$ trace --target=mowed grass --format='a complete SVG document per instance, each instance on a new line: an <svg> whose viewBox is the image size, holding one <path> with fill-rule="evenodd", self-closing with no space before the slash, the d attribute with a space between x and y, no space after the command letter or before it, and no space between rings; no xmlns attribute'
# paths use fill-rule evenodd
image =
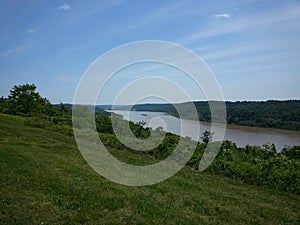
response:
<svg viewBox="0 0 300 225"><path fill-rule="evenodd" d="M206 173L193 171L189 168L185 168L168 180L151 186L139 187L130 187L114 183L100 176L91 169L84 160L76 146L74 139L52 131L26 126L0 116L0 183L0 224L158 224L300 224L300 196L288 193L264 189ZM152 162L147 156L111 149L115 155L125 161Z"/></svg>

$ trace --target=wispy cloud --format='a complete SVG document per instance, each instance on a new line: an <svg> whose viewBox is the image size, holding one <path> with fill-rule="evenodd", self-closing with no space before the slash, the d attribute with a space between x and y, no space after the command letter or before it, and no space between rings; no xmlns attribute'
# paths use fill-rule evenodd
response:
<svg viewBox="0 0 300 225"><path fill-rule="evenodd" d="M0 58L4 58L17 53L25 49L27 47L25 46L22 46L18 47L10 49L0 52Z"/></svg>
<svg viewBox="0 0 300 225"><path fill-rule="evenodd" d="M64 4L59 6L59 10L62 10L67 11L71 9L71 6L68 4Z"/></svg>
<svg viewBox="0 0 300 225"><path fill-rule="evenodd" d="M205 28L203 28L199 31L191 35L185 37L176 41L182 44L187 44L192 43L200 39L205 38L214 37L223 35L233 33L249 30L260 27L269 26L273 24L287 21L295 19L300 18L300 7L296 7L292 8L288 7L275 11L270 11L263 14L259 14L243 15L241 17L234 20L226 20L222 25L218 24L214 25L209 25Z"/></svg>
<svg viewBox="0 0 300 225"><path fill-rule="evenodd" d="M214 18L219 19L227 19L231 17L232 16L226 13L222 13L224 14L217 14L213 15Z"/></svg>
<svg viewBox="0 0 300 225"><path fill-rule="evenodd" d="M29 34L30 33L34 33L36 31L33 29L28 29Z"/></svg>
<svg viewBox="0 0 300 225"><path fill-rule="evenodd" d="M219 72L219 74L226 75L231 75L238 74L244 77L246 73L247 74L251 73L252 75L252 80L254 77L261 77L261 73L271 73L282 74L285 78L289 76L293 75L293 72L286 72L288 71L293 67L297 68L298 69L299 67L297 62L292 62L284 63L286 62L280 63L273 63L271 62L260 64L257 63L258 60L253 60L253 62L243 66L244 67L238 67L222 68L222 71Z"/></svg>
<svg viewBox="0 0 300 225"><path fill-rule="evenodd" d="M135 29L154 23L158 22L162 22L163 20L167 20L177 18L180 16L184 16L182 15L184 14L181 9L189 2L181 1L176 2L176 3L162 7L152 12L145 16L140 20L121 30L121 31L125 31ZM180 10L180 13L176 13L174 12L179 12Z"/></svg>
<svg viewBox="0 0 300 225"><path fill-rule="evenodd" d="M278 53L272 52L268 52L268 51L260 53L258 53L254 56L249 57L251 56L243 55L245 56L240 56L239 59L233 58L225 60L224 61L220 63L218 61L217 65L221 67L236 67L240 66L245 68L247 67L251 67L254 65L258 65L262 64L264 65L270 62L282 63L283 62L291 63L294 62L298 64L299 53L295 52L293 53L287 50L285 52L281 51L276 52ZM285 59L290 59L288 60Z"/></svg>
<svg viewBox="0 0 300 225"><path fill-rule="evenodd" d="M221 50L216 48L208 53L207 52L201 55L205 60L211 60L222 59L240 56L246 56L250 54L256 53L257 54L267 51L273 48L273 42L272 42L268 44L252 43L247 45L240 45L235 47L223 48ZM279 45L277 49L278 50L282 50L282 47L281 49Z"/></svg>

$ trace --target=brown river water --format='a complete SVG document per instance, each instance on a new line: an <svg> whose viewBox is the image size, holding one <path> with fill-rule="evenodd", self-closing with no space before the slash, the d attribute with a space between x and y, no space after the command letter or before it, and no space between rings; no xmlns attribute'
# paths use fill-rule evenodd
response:
<svg viewBox="0 0 300 225"><path fill-rule="evenodd" d="M296 131L290 131L274 129L262 128L250 127L231 125L227 125L224 140L229 140L235 143L239 147L243 147L247 145L254 145L261 146L264 144L275 144L277 151L281 151L285 146L289 146L300 145L300 132ZM161 112L128 111L118 110L111 110L109 111L123 116L124 119L129 120L133 122L145 121L146 123L145 127L150 127L154 129L158 127L162 127L165 131L183 136L187 136L194 140L200 140L199 138L205 130L211 130L211 124L206 122L202 122L190 120L180 119ZM182 134L182 130L186 130L184 134Z"/></svg>

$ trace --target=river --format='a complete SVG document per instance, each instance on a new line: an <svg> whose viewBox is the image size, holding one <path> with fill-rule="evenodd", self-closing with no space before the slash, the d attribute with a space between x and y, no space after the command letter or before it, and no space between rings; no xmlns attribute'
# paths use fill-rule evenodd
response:
<svg viewBox="0 0 300 225"><path fill-rule="evenodd" d="M300 132L296 131L290 131L274 129L265 128L247 127L243 126L227 125L224 140L229 140L235 143L239 147L243 147L248 144L249 145L254 145L261 146L264 144L271 143L275 144L277 151L281 151L285 146L289 146L300 145ZM184 135L189 137L194 140L197 140L198 138L193 131L196 129L200 130L200 135L206 130L210 130L211 128L210 123L182 119L182 121L178 118L165 113L159 112L132 111L114 110L109 110L109 112L113 112L117 114L122 115L124 119L129 120L133 122L146 121L145 127L150 127L154 129L158 127L162 127L165 131L176 134L180 135L181 126L185 127L187 131Z"/></svg>

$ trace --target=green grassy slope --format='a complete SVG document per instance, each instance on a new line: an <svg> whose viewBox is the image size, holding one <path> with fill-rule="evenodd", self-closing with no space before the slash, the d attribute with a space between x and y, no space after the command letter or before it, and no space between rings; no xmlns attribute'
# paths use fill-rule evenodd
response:
<svg viewBox="0 0 300 225"><path fill-rule="evenodd" d="M228 179L206 173L195 172L186 167L173 177L159 184L143 187L130 187L117 184L103 178L94 172L83 159L75 144L73 138L64 136L59 133L22 125L16 122L0 116L0 184L0 224L300 224L300 196L284 192L271 191L247 185ZM141 155L112 149L113 154L126 161L150 161L151 159Z"/></svg>

